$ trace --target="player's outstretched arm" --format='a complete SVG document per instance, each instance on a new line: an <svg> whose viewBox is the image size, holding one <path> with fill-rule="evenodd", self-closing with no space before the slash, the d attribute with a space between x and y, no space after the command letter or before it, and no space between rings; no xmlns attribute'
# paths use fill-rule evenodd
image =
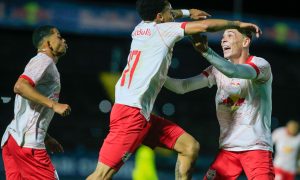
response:
<svg viewBox="0 0 300 180"><path fill-rule="evenodd" d="M174 18L175 19L187 17L194 20L201 20L206 19L206 18L211 16L211 15L204 11L197 9L188 9L190 10L182 9L175 9L177 10L172 10L171 12Z"/></svg>
<svg viewBox="0 0 300 180"><path fill-rule="evenodd" d="M208 61L217 69L225 75L230 78L252 79L254 79L258 76L254 68L249 65L245 64L234 64L230 62L226 59L218 55L218 54L208 47L207 38L206 36L194 35L193 36L193 45L195 49L201 53L204 58Z"/></svg>
<svg viewBox="0 0 300 180"><path fill-rule="evenodd" d="M249 30L254 33L255 33L258 38L261 34L262 33L260 29L257 25L250 23L243 22L237 21L231 21L220 19L206 19L208 20L204 20L198 21L188 22L185 27L185 33L188 35L190 35L205 32L214 32L227 29L245 29Z"/></svg>
<svg viewBox="0 0 300 180"><path fill-rule="evenodd" d="M184 94L188 92L203 88L208 86L208 81L207 77L201 74L202 75L200 75L185 79L177 79L169 77L167 77L167 79L164 85L167 89L178 94Z"/></svg>
<svg viewBox="0 0 300 180"><path fill-rule="evenodd" d="M47 107L53 109L54 111L55 112L63 116L69 115L71 111L71 109L69 105L67 104L61 104L54 101L46 97L41 94L33 87L30 84L26 79L20 78L19 78L16 83L14 87L14 92L29 100Z"/></svg>

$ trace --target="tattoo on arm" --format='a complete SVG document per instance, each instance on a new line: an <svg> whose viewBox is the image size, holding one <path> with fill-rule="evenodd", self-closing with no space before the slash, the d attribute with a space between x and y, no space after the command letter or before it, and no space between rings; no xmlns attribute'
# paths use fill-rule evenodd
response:
<svg viewBox="0 0 300 180"><path fill-rule="evenodd" d="M174 19L181 18L183 17L182 11L180 10L172 10L171 12Z"/></svg>
<svg viewBox="0 0 300 180"><path fill-rule="evenodd" d="M239 28L239 23L240 25L239 21L229 21L228 26L228 28Z"/></svg>

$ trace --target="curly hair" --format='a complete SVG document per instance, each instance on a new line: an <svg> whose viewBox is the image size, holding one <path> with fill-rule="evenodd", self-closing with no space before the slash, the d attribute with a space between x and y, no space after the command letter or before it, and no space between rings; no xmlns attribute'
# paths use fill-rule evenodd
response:
<svg viewBox="0 0 300 180"><path fill-rule="evenodd" d="M136 4L136 8L138 12L140 17L145 21L153 21L158 13L162 12L169 3L167 0L137 0Z"/></svg>

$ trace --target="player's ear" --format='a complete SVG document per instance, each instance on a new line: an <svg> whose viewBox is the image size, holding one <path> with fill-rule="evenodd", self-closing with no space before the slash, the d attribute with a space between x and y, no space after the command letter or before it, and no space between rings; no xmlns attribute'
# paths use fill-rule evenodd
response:
<svg viewBox="0 0 300 180"><path fill-rule="evenodd" d="M162 13L157 13L156 19L160 22L163 22L164 19Z"/></svg>
<svg viewBox="0 0 300 180"><path fill-rule="evenodd" d="M244 37L243 42L243 47L249 47L251 42L251 39L248 37Z"/></svg>

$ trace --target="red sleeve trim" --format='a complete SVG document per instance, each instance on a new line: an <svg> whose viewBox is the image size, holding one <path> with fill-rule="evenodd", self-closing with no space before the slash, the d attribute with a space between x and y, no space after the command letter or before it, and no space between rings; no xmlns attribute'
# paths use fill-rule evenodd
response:
<svg viewBox="0 0 300 180"><path fill-rule="evenodd" d="M207 77L209 77L209 73L205 71L204 71L201 73Z"/></svg>
<svg viewBox="0 0 300 180"><path fill-rule="evenodd" d="M248 64L254 68L257 74L257 78L260 73L259 68L252 62L251 62L254 56L249 56L247 60L246 59L246 64Z"/></svg>
<svg viewBox="0 0 300 180"><path fill-rule="evenodd" d="M184 22L181 24L181 28L185 30L186 24L189 22Z"/></svg>
<svg viewBox="0 0 300 180"><path fill-rule="evenodd" d="M247 60L246 59L246 64L250 63L252 60L254 56L249 56Z"/></svg>
<svg viewBox="0 0 300 180"><path fill-rule="evenodd" d="M35 87L35 84L33 80L29 77L23 74L24 75L22 75L18 78L22 78L26 80L27 80L32 87Z"/></svg>
<svg viewBox="0 0 300 180"><path fill-rule="evenodd" d="M257 78L260 73L259 69L253 62L249 62L246 64L248 64L254 68L257 74Z"/></svg>

